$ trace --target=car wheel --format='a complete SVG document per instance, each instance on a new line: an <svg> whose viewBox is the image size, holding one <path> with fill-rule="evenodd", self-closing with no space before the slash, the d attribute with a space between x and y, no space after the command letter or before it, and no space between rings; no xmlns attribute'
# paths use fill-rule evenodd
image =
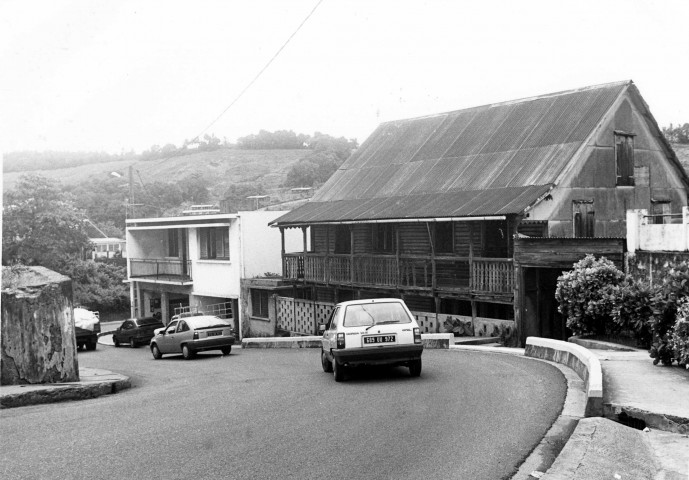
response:
<svg viewBox="0 0 689 480"><path fill-rule="evenodd" d="M159 349L157 345L158 344L152 344L151 347L151 351L154 358L155 359L160 359L162 358L162 354Z"/></svg>
<svg viewBox="0 0 689 480"><path fill-rule="evenodd" d="M136 348L137 346L137 345L133 337L132 336L129 340L129 344L130 348Z"/></svg>
<svg viewBox="0 0 689 480"><path fill-rule="evenodd" d="M117 338L113 336L114 346L116 347L120 347L120 343L118 339Z"/></svg>
<svg viewBox="0 0 689 480"><path fill-rule="evenodd" d="M345 367L335 360L333 360L332 364L332 368L334 376L336 382L340 382L344 380L345 371Z"/></svg>
<svg viewBox="0 0 689 480"><path fill-rule="evenodd" d="M231 346L226 346L228 347L222 347L221 350L222 354L225 355L229 355L231 352Z"/></svg>
<svg viewBox="0 0 689 480"><path fill-rule="evenodd" d="M333 371L333 367L332 363L328 360L327 356L324 350L322 350L321 353L321 358L323 372L330 373Z"/></svg>
<svg viewBox="0 0 689 480"><path fill-rule="evenodd" d="M184 359L188 360L194 357L194 353L191 349L190 350L186 344L182 346L182 352Z"/></svg>
<svg viewBox="0 0 689 480"><path fill-rule="evenodd" d="M96 350L97 345L97 341L90 341L85 344L86 350L91 351Z"/></svg>
<svg viewBox="0 0 689 480"><path fill-rule="evenodd" d="M420 359L412 361L409 365L410 376L414 377L419 377L421 373L422 367L422 363L421 359Z"/></svg>

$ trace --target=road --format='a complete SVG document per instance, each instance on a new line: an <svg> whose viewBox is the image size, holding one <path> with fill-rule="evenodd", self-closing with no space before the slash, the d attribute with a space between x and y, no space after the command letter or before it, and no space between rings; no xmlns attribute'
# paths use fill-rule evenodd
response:
<svg viewBox="0 0 689 480"><path fill-rule="evenodd" d="M109 369L132 377L132 389L92 400L0 410L0 479L70 478L107 479L113 478L352 479L380 479L457 478L494 480L509 477L540 440L561 410L567 386L560 372L551 365L520 357L461 351L425 350L422 377L411 379L406 368L365 370L353 373L343 384L321 370L318 349L235 349L227 358L209 351L188 362L175 355L154 361L147 348L131 349L99 345L95 352L79 352L80 366Z"/></svg>

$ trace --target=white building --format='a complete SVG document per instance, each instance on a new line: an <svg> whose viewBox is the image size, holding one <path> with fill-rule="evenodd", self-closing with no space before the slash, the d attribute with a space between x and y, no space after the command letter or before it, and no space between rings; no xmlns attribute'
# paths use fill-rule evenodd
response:
<svg viewBox="0 0 689 480"><path fill-rule="evenodd" d="M165 324L175 314L189 311L211 313L227 318L233 318L236 331L242 332L242 321L239 306L241 292L240 278L263 277L267 273L282 273L281 254L285 249L295 249L301 245L301 239L296 230L292 236L285 235L284 244L278 229L270 228L268 223L286 213L285 211L253 211L231 214L213 213L205 214L194 211L192 215L178 217L127 219L127 272L130 288L132 317L160 314Z"/></svg>

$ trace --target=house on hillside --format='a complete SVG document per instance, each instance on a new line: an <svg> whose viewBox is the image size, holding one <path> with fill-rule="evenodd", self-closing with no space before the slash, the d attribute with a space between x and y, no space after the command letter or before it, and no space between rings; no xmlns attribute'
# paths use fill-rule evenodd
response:
<svg viewBox="0 0 689 480"><path fill-rule="evenodd" d="M93 247L90 253L91 259L102 258L126 257L126 241L120 238L110 237L99 228L91 220L85 219L86 232Z"/></svg>
<svg viewBox="0 0 689 480"><path fill-rule="evenodd" d="M266 273L278 273L281 267L281 241L290 248L297 248L299 241L298 235L283 237L275 230L268 227L269 222L284 214L286 211L256 211L233 213L221 213L212 208L191 208L185 216L173 217L127 219L127 273L130 291L132 317L159 315L166 324L173 315L190 312L209 313L233 320L237 332L242 332L243 322L239 307L241 300L240 279L262 276Z"/></svg>
<svg viewBox="0 0 689 480"><path fill-rule="evenodd" d="M687 203L689 179L634 84L630 80L381 124L308 203L271 222L284 235L293 228L302 230L302 249L282 252L283 277L292 282L301 297L328 304L351 299L387 296L401 297L425 324L426 331L441 331L448 320L464 322L468 333L487 335L518 332L512 343L522 343L530 335L564 339L568 335L553 298L558 275L588 253L606 256L623 266L626 209L643 208L657 215L679 213Z"/></svg>

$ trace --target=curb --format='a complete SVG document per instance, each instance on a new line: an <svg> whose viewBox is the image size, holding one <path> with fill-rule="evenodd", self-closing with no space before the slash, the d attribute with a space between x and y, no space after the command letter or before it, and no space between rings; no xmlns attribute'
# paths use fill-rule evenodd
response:
<svg viewBox="0 0 689 480"><path fill-rule="evenodd" d="M122 390L131 388L131 382L129 377L103 370L89 370L80 371L81 382L23 385L2 386L0 390L0 409L13 408L24 406L94 398L105 395L114 394Z"/></svg>
<svg viewBox="0 0 689 480"><path fill-rule="evenodd" d="M322 336L301 336L297 337L255 337L243 338L241 344L241 348L321 348L321 344ZM445 334L440 333L438 334L422 334L422 343L425 349L445 349L452 348L454 339L454 335L449 333Z"/></svg>

